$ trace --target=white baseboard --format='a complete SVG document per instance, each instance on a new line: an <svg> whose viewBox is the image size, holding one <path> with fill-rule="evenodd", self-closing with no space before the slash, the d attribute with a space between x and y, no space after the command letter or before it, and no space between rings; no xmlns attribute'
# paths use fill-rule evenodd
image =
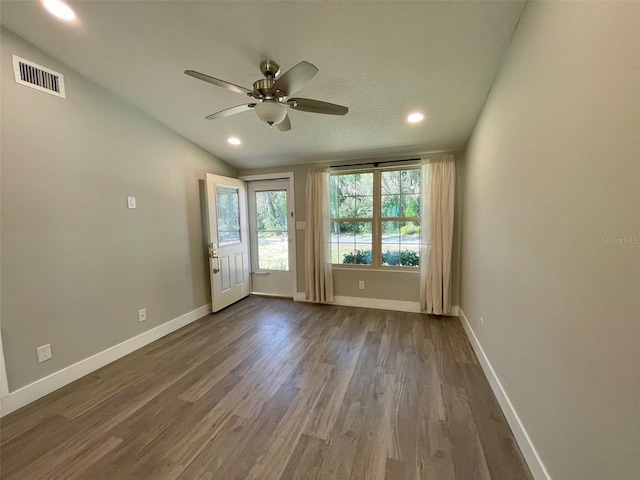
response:
<svg viewBox="0 0 640 480"><path fill-rule="evenodd" d="M347 306L367 308L419 313L421 311L419 302L402 301L383 299L360 297L334 296L334 305ZM295 301L300 301L307 302L305 292L297 292L294 298ZM446 316L458 316L459 306L452 306L451 312Z"/></svg>
<svg viewBox="0 0 640 480"><path fill-rule="evenodd" d="M535 480L552 480L545 467L515 409L495 372L492 366L468 320L462 309L459 309L461 323L480 362L482 368L498 401L531 472Z"/></svg>
<svg viewBox="0 0 640 480"><path fill-rule="evenodd" d="M58 371L10 393L1 399L1 411L2 417L92 372L181 328L199 319L211 312L211 303L196 309L125 341Z"/></svg>

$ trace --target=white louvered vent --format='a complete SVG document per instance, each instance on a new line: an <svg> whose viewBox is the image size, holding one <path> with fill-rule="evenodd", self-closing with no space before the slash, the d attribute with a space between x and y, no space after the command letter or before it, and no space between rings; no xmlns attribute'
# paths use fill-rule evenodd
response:
<svg viewBox="0 0 640 480"><path fill-rule="evenodd" d="M18 83L59 97L66 98L63 74L59 73L30 61L13 55L13 61L15 80Z"/></svg>

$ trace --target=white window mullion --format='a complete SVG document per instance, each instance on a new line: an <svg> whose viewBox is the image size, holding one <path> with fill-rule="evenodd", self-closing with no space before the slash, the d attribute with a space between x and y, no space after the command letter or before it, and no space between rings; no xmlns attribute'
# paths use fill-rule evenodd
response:
<svg viewBox="0 0 640 480"><path fill-rule="evenodd" d="M374 171L374 181L373 185L374 189L373 202L373 214L372 257L372 263L375 268L380 268L381 264L381 242L382 238L381 221L381 176L380 171Z"/></svg>

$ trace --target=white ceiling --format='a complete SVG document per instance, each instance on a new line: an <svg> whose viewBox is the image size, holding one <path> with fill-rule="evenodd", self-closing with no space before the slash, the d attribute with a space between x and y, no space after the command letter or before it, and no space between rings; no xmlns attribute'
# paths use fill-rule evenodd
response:
<svg viewBox="0 0 640 480"><path fill-rule="evenodd" d="M413 154L464 148L524 6L524 1L367 2L183 1L69 1L80 20L74 25L65 24L48 15L37 1L2 1L0 7L2 25L238 169L336 159ZM290 111L292 130L284 133L261 122L252 111L211 121L203 119L206 115L248 101L247 97L189 77L182 72L190 68L249 88L261 76L258 63L270 57L279 63L283 72L303 60L315 64L320 72L296 95L349 106L349 113L343 117ZM411 111L423 111L427 118L422 124L410 125L404 120ZM236 148L225 142L228 136L238 136L244 144Z"/></svg>

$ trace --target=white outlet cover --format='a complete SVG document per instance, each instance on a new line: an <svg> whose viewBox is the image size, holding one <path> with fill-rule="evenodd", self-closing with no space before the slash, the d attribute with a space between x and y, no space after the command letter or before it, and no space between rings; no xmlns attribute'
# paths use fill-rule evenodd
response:
<svg viewBox="0 0 640 480"><path fill-rule="evenodd" d="M38 361L41 363L48 360L52 358L52 352L50 344L48 344L37 348Z"/></svg>
<svg viewBox="0 0 640 480"><path fill-rule="evenodd" d="M130 209L135 209L136 207L136 198L132 196L128 196L130 197L127 197L127 207Z"/></svg>
<svg viewBox="0 0 640 480"><path fill-rule="evenodd" d="M305 230L306 228L306 222L302 221L303 222L296 222L296 230Z"/></svg>
<svg viewBox="0 0 640 480"><path fill-rule="evenodd" d="M138 312L138 320L141 322L146 320L147 318L147 316L146 309L140 309Z"/></svg>

